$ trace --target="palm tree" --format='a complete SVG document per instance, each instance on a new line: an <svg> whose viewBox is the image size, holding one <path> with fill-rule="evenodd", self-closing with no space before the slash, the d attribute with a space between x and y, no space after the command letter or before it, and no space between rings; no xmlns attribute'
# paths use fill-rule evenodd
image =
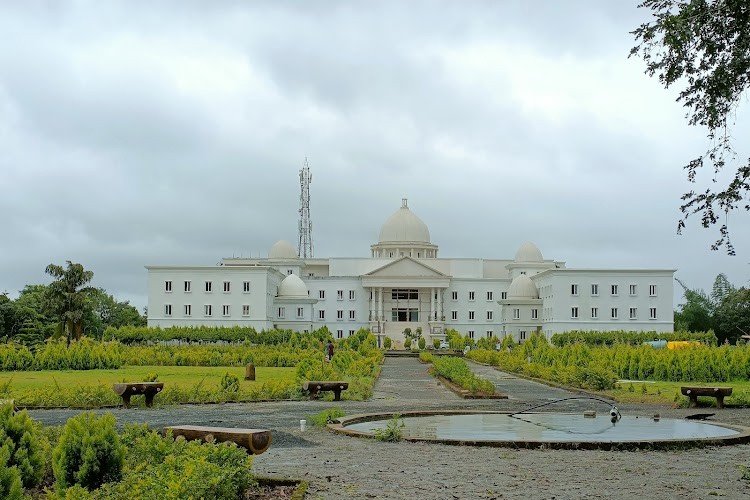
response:
<svg viewBox="0 0 750 500"><path fill-rule="evenodd" d="M93 278L94 272L85 270L81 264L67 261L67 269L55 264L49 264L44 271L57 279L49 285L47 292L47 304L51 312L59 318L60 332L67 335L67 345L69 346L72 338L79 340L83 331L83 321L87 305L87 296L97 289L86 286Z"/></svg>

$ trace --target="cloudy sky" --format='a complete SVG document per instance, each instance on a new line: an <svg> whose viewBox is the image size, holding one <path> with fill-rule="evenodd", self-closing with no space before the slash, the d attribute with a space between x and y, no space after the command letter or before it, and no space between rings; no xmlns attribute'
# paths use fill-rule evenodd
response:
<svg viewBox="0 0 750 500"><path fill-rule="evenodd" d="M443 257L511 258L525 240L533 241L546 257L566 261L569 267L673 268L688 285L709 289L717 272L725 272L733 283L746 286L750 277L750 216L743 212L728 215L737 257L708 250L718 235L691 218L684 235L675 235L681 194L690 189L681 166L706 148L703 131L688 127L674 94L643 74L643 61L626 58L634 42L630 32L649 16L632 1L554 1L202 2L39 2L0 3L0 255L0 289L14 297L25 284L50 282L43 269L50 263L79 262L95 273L94 284L142 308L146 303L146 265L213 265L226 256L264 256L278 239L298 240L299 170L307 156L312 173L311 202L315 256L367 256L383 222L408 196L410 208L427 223ZM750 110L746 104L739 110L735 138L748 138ZM699 188L712 184L710 172L698 177Z"/></svg>

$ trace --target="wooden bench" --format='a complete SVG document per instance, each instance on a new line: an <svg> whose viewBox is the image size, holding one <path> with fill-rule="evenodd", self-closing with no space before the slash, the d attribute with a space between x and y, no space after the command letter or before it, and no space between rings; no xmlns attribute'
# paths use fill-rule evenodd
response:
<svg viewBox="0 0 750 500"><path fill-rule="evenodd" d="M681 391L682 395L688 396L690 400L689 403L689 407L697 407L697 396L714 397L717 399L717 404L718 408L723 408L724 404L723 402L724 398L732 394L732 387L692 387L682 386Z"/></svg>
<svg viewBox="0 0 750 500"><path fill-rule="evenodd" d="M271 431L264 429L255 429L233 428L198 426L187 425L183 426L170 426L164 428L164 432L171 431L174 437L182 436L186 439L191 440L197 439L207 442L232 442L245 449L248 453L257 455L266 451L271 446Z"/></svg>
<svg viewBox="0 0 750 500"><path fill-rule="evenodd" d="M340 401L340 396L342 391L348 389L348 382L342 381L305 381L303 384L303 389L310 392L309 393L312 400L321 392L330 391L334 392L334 401Z"/></svg>
<svg viewBox="0 0 750 500"><path fill-rule="evenodd" d="M121 396L125 407L130 407L130 398L134 395L144 395L146 406L151 407L153 403L154 396L163 390L164 382L137 382L135 383L118 383L114 384L114 391L117 395Z"/></svg>

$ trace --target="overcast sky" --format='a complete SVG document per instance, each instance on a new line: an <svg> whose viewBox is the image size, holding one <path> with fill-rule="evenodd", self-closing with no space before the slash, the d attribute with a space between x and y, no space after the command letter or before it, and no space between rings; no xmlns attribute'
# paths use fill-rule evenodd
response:
<svg viewBox="0 0 750 500"><path fill-rule="evenodd" d="M747 285L750 274L750 215L742 211L728 216L737 257L708 249L719 233L701 228L694 216L682 236L676 235L681 194L692 188L680 167L706 149L705 132L687 126L682 107L656 81L643 74L643 61L627 58L633 31L649 15L630 0L544 1L197 2L39 2L0 3L0 255L0 289L13 297L27 284L50 282L43 269L50 263L79 262L96 273L93 284L141 308L146 305L147 265L213 265L226 256L264 256L277 239L298 242L299 170L307 156L312 173L311 206L315 257L367 256L382 224L408 196L410 208L427 224L442 257L512 258L523 241L534 241L545 257L565 261L568 267L673 268L689 286L709 289L717 273L724 272L736 285ZM748 104L739 109L735 132L741 157L748 157ZM710 171L698 177L699 190L711 184Z"/></svg>

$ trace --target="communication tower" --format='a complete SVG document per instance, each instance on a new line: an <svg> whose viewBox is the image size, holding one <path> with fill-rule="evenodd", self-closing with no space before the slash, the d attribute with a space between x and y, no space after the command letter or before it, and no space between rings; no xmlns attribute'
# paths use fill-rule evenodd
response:
<svg viewBox="0 0 750 500"><path fill-rule="evenodd" d="M312 223L310 215L310 185L312 178L306 157L304 165L299 174L301 191L300 198L300 208L298 253L298 257L303 258L313 258Z"/></svg>

